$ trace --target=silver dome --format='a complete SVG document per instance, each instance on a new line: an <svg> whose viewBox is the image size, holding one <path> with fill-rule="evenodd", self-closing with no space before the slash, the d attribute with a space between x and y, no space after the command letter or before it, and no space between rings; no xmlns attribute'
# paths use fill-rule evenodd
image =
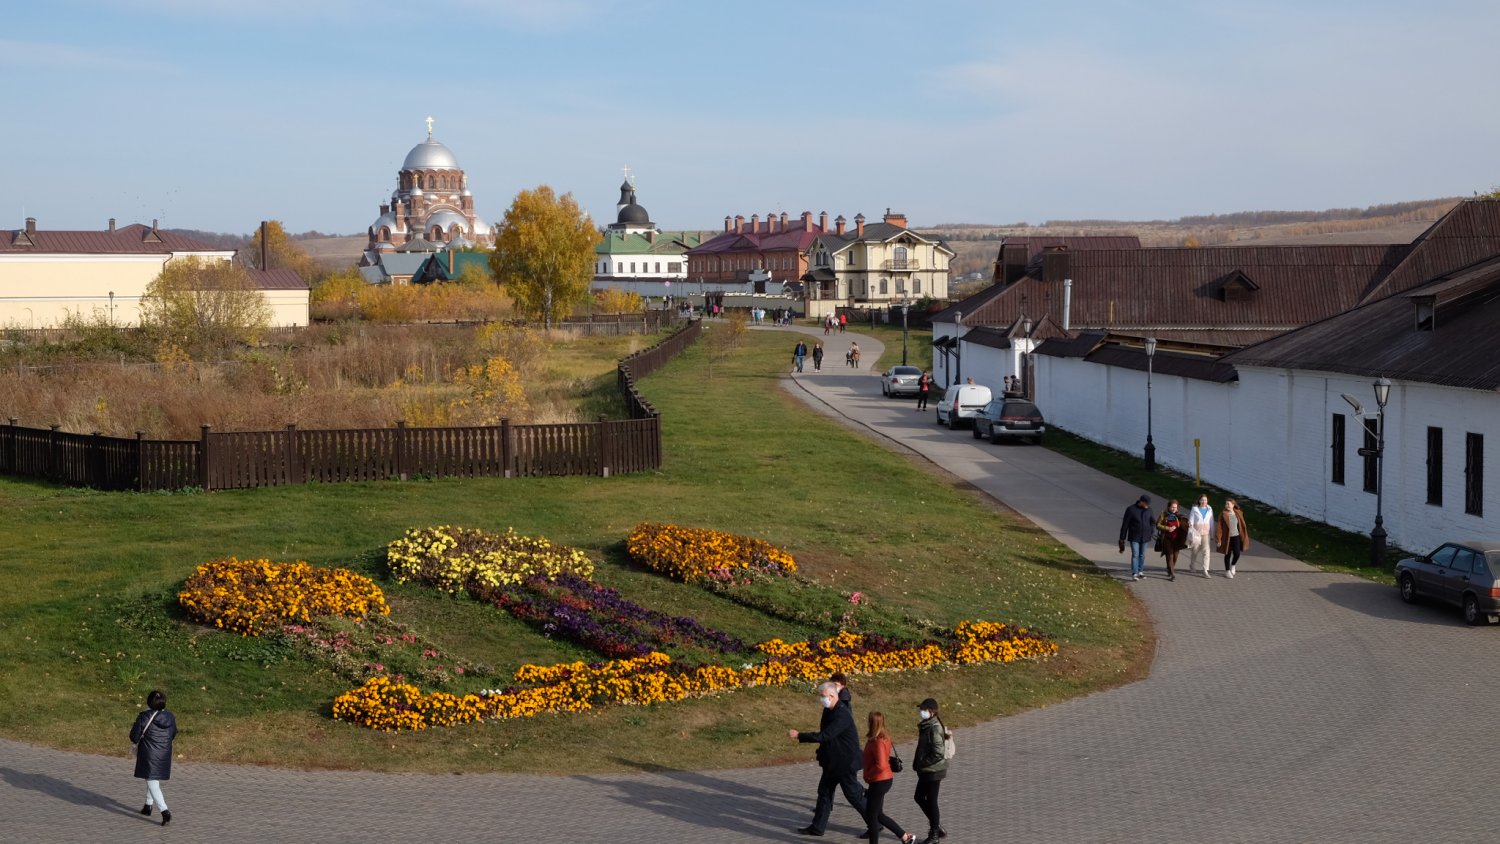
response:
<svg viewBox="0 0 1500 844"><path fill-rule="evenodd" d="M401 170L456 170L460 169L455 156L444 144L429 138L429 139L413 147L406 157Z"/></svg>

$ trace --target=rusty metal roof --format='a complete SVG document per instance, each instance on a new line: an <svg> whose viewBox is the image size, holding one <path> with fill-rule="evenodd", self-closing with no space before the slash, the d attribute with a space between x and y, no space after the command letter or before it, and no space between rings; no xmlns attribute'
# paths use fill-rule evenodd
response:
<svg viewBox="0 0 1500 844"><path fill-rule="evenodd" d="M310 286L295 270L288 268L280 268L269 270L262 270L251 268L246 268L247 274L260 290L308 290Z"/></svg>
<svg viewBox="0 0 1500 844"><path fill-rule="evenodd" d="M231 252L173 232L156 229L140 224L132 224L110 231L38 230L29 234L23 229L0 230L0 254L167 254L189 252ZM25 245L28 238L33 245Z"/></svg>

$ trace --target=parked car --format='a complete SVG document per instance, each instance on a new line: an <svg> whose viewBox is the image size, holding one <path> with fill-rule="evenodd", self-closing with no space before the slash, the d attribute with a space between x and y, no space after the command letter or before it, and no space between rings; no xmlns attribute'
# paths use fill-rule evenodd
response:
<svg viewBox="0 0 1500 844"><path fill-rule="evenodd" d="M970 384L956 384L948 387L942 398L935 407L936 422L954 429L970 424L974 418L993 397L990 388L982 385Z"/></svg>
<svg viewBox="0 0 1500 844"><path fill-rule="evenodd" d="M991 400L973 420L973 436L977 439L987 437L991 443L997 443L1004 439L1030 438L1034 443L1041 444L1045 433L1045 420L1039 409L1030 401L1007 393L1007 397Z"/></svg>
<svg viewBox="0 0 1500 844"><path fill-rule="evenodd" d="M912 366L898 365L886 370L881 376L882 393L890 398L903 395L914 396L918 394L922 370Z"/></svg>
<svg viewBox="0 0 1500 844"><path fill-rule="evenodd" d="M1404 559L1396 564L1395 576L1401 598L1410 604L1424 597L1459 607L1465 620L1472 625L1500 620L1500 579L1495 574L1500 571L1500 541L1444 543L1428 555Z"/></svg>

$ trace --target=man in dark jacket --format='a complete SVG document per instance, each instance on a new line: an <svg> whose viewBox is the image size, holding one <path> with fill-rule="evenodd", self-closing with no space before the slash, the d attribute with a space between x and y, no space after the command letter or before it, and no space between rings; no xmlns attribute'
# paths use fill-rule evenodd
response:
<svg viewBox="0 0 1500 844"><path fill-rule="evenodd" d="M1155 533L1155 516L1150 507L1150 496L1142 494L1136 502L1125 511L1119 537L1119 549L1123 554L1127 541L1131 548L1131 572L1133 580L1141 580L1144 576L1144 566L1146 546L1152 541Z"/></svg>
<svg viewBox="0 0 1500 844"><path fill-rule="evenodd" d="M818 689L820 701L824 707L818 732L801 732L789 729L789 736L798 742L819 744L816 757L822 769L818 787L813 821L809 826L796 830L800 835L823 836L832 810L835 786L839 787L851 806L863 817L865 810L865 793L858 780L858 774L864 763L858 733L849 703L840 699L840 689L837 683L825 682Z"/></svg>

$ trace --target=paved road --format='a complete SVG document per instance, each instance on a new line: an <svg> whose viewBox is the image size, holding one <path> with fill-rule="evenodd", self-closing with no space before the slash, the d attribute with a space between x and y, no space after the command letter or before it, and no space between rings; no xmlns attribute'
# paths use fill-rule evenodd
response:
<svg viewBox="0 0 1500 844"><path fill-rule="evenodd" d="M1399 604L1390 588L1317 571L1259 545L1242 561L1239 578L1154 577L1132 585L1159 626L1160 650L1148 680L963 731L962 754L941 792L946 824L954 842L1467 842L1490 838L1490 766L1500 753L1500 730L1492 729L1500 630L1464 627L1450 612ZM167 788L176 819L164 830L132 813L142 802L128 762L0 742L0 793L8 810L0 821L0 842L161 841L263 842L445 840L556 842L754 842L795 840L789 830L807 821L816 771L809 765L754 770L567 777L313 773L182 763ZM1120 513L1139 491L1033 446L993 446L938 428L909 402L883 399L870 372L841 366L848 338L857 336L868 365L882 350L873 338L853 334L831 340L830 367L788 381L811 405L911 450L1012 506L1102 568L1126 571L1113 542ZM889 805L912 827L921 817L909 800L910 778L904 775ZM851 809L836 808L829 836L849 841L859 828Z"/></svg>

